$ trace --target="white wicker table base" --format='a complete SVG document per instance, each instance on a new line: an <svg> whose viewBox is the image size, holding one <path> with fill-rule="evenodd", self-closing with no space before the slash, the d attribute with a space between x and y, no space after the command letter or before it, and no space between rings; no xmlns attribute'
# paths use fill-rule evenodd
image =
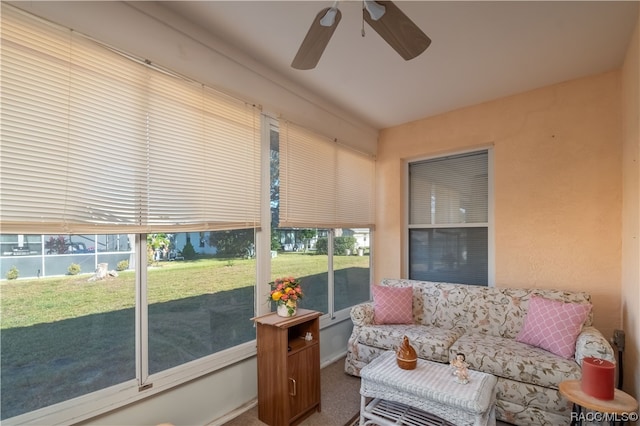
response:
<svg viewBox="0 0 640 426"><path fill-rule="evenodd" d="M370 363L361 370L361 410L360 425L410 425L422 423L406 423L404 418L413 418L418 412L427 413L432 417L447 421L443 424L485 426L495 425L495 390L496 378L492 375L470 370L470 380L468 384L457 383L449 365L419 359L415 370L403 370L397 366L394 351L388 351ZM403 415L401 406L407 406L412 416ZM398 403L401 405L382 405L374 400ZM397 413L383 415L383 406L386 413ZM367 399L375 399L367 405ZM373 413L375 408L379 409L377 413Z"/></svg>
<svg viewBox="0 0 640 426"><path fill-rule="evenodd" d="M405 426L453 426L452 424L432 414L428 413L407 405L391 401L387 401L377 398L372 400L366 405L366 397L362 397L362 404L361 413L364 413L360 422L360 426L396 426L400 425Z"/></svg>

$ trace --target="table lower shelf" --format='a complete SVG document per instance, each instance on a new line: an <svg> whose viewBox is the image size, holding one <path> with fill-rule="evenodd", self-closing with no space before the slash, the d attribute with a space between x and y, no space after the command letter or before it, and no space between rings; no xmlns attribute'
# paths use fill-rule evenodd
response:
<svg viewBox="0 0 640 426"><path fill-rule="evenodd" d="M365 396L362 396L360 426L368 426L372 425L387 426L394 426L398 425L411 426L453 426L453 424L439 417L410 406L396 402L383 400L378 398L372 399L367 405Z"/></svg>

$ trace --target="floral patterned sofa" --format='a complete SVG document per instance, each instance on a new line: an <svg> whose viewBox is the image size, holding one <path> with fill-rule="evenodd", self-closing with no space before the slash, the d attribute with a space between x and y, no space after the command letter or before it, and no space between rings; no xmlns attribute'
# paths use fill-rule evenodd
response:
<svg viewBox="0 0 640 426"><path fill-rule="evenodd" d="M406 334L420 358L447 364L458 353L464 353L471 369L493 374L497 377L497 391L496 414L498 420L518 425L561 425L570 423L571 404L559 395L558 385L562 380L581 379L581 359L591 356L615 362L614 351L606 339L592 324L592 312L588 315L577 338L574 357L567 359L545 350L515 340L523 326L530 300L534 296L566 302L591 304L591 297L588 293L543 289L501 288L410 280L386 279L380 285L395 287L413 287L412 312L413 324L378 325L374 323L374 302L369 302L354 306L351 311L353 330L349 339L345 367L346 373L357 376L362 368L385 351L397 349Z"/></svg>

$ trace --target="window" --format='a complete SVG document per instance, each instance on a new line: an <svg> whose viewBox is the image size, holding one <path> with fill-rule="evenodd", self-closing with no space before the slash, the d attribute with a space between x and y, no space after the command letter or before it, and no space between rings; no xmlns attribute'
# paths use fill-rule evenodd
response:
<svg viewBox="0 0 640 426"><path fill-rule="evenodd" d="M67 409L76 422L80 417L72 399L89 394L96 396L83 401L81 410L97 413L120 395L132 397L168 382L174 385L218 368L216 356L235 346L238 357L252 353L241 345L256 338L250 319L255 315L256 269L253 249L260 218L260 111L252 105L159 68L110 50L72 31L44 22L2 3L2 154L0 161L2 192L0 272L4 281L1 303L1 420L17 417L27 423L43 413L29 413L39 409L58 417Z"/></svg>
<svg viewBox="0 0 640 426"><path fill-rule="evenodd" d="M22 246L30 252L23 254L3 250L0 262L2 278L9 278L2 285L1 356L2 420L124 382L136 380L135 351L135 274L135 235L3 235L2 239L22 242ZM121 240L121 245L109 247L100 243L109 240ZM10 272L15 271L15 280Z"/></svg>
<svg viewBox="0 0 640 426"><path fill-rule="evenodd" d="M333 254L332 261L334 276L333 301L333 310L338 311L349 308L357 303L361 303L370 299L370 285L371 280L369 236L371 232L370 228L335 228L333 234Z"/></svg>
<svg viewBox="0 0 640 426"><path fill-rule="evenodd" d="M254 315L256 269L255 258L247 255L247 250L254 243L254 229L167 234L148 234L147 239L147 253L156 252L160 246L159 256L147 263L147 303L148 309L149 375L160 372L255 339L255 330L250 320ZM198 248L200 234L204 234L204 248Z"/></svg>
<svg viewBox="0 0 640 426"><path fill-rule="evenodd" d="M274 126L271 132L271 182L272 252L271 273L273 278L294 274L302 280L305 297L300 303L301 307L331 314L369 299L370 269L370 235L372 230L374 161L370 158L353 152L291 123L281 123L280 131ZM357 223L362 225L358 228L348 226Z"/></svg>
<svg viewBox="0 0 640 426"><path fill-rule="evenodd" d="M409 278L423 280L484 285L489 284L489 150L472 153L413 162L409 164Z"/></svg>
<svg viewBox="0 0 640 426"><path fill-rule="evenodd" d="M3 278L11 278L11 270L18 276L3 283L2 298L2 374L1 378L3 419L7 418L136 379L136 276L140 271L136 266L135 235L3 235L4 241L21 241L26 254L4 250L0 259ZM152 375L255 339L255 329L248 319L254 316L255 258L246 255L246 248L253 246L253 230L203 232L206 249L195 251L192 242L202 233L148 234L146 240L146 295L148 314L148 375ZM95 251L94 241L99 242Z"/></svg>

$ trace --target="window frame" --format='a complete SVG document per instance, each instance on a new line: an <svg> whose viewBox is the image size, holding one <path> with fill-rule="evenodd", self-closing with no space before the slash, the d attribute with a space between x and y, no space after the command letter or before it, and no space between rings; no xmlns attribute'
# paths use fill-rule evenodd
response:
<svg viewBox="0 0 640 426"><path fill-rule="evenodd" d="M410 229L419 229L454 228L473 227L477 227L477 224L454 224L425 226L423 225L410 225L410 190L409 167L411 163L473 153L483 151L487 152L488 187L487 204L487 287L495 287L495 232L494 209L494 153L493 144L488 145L483 145L469 149L462 150L415 157L407 159L403 162L403 181L404 217L402 255L402 275L408 278L410 265Z"/></svg>

